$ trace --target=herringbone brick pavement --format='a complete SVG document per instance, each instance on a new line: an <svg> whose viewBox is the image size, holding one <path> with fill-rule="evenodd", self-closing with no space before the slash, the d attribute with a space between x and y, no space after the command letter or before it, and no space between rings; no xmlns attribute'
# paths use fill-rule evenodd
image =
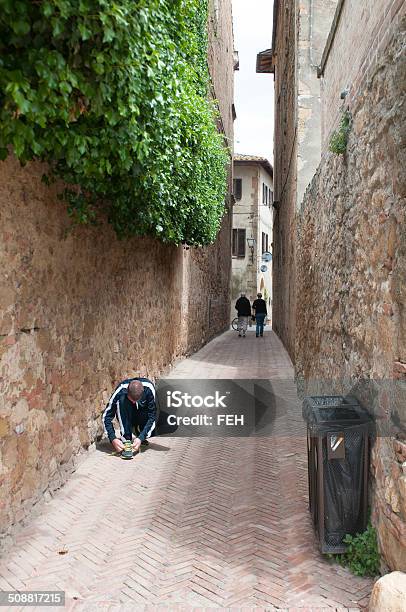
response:
<svg viewBox="0 0 406 612"><path fill-rule="evenodd" d="M149 449L129 463L111 455L103 445L82 463L66 485L44 506L42 515L20 533L15 546L0 562L0 590L60 589L66 591L66 610L153 610L188 611L194 609L262 610L358 610L366 607L372 585L370 580L357 578L321 557L315 544L307 506L306 441L289 358L275 334L268 331L262 340L251 334L242 340L230 331L216 339L194 356L175 366L171 376L183 378L270 378L276 399L272 435L267 437L239 438L155 438Z"/></svg>

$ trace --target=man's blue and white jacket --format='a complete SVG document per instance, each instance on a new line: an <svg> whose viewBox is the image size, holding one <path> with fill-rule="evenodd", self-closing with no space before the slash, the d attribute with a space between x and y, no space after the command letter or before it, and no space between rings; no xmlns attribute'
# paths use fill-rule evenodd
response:
<svg viewBox="0 0 406 612"><path fill-rule="evenodd" d="M138 426L140 431L137 437L142 441L151 436L155 428L157 412L155 398L155 388L153 383L147 378L131 378L123 381L117 386L109 400L103 415L103 423L110 442L117 437L115 431L112 421L116 416L119 424L121 436L127 440L132 440L132 431L134 426ZM127 394L128 385L132 380L137 380L141 382L144 388L143 394L136 404L132 404L128 399Z"/></svg>

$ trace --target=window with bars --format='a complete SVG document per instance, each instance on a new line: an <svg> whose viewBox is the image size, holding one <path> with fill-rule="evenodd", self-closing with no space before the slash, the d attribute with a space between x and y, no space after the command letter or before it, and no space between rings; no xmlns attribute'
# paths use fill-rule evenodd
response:
<svg viewBox="0 0 406 612"><path fill-rule="evenodd" d="M232 257L244 258L246 251L245 252L246 246L246 229L233 229L232 244Z"/></svg>

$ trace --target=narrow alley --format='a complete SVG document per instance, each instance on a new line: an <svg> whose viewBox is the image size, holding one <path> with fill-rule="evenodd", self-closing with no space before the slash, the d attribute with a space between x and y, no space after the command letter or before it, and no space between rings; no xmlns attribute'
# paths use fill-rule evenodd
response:
<svg viewBox="0 0 406 612"><path fill-rule="evenodd" d="M170 378L247 378L270 379L275 397L272 435L268 437L238 438L195 438L155 437L146 451L128 463L111 454L111 446L102 444L87 456L63 488L41 507L41 514L19 533L14 547L0 564L0 590L62 590L66 592L66 610L127 610L164 608L173 611L195 608L262 609L350 610L367 607L373 581L355 577L346 570L322 558L315 542L307 505L306 443L300 403L296 395L291 362L278 337L268 330L262 340L250 330L244 340L229 330L212 341L192 357L182 361L171 370ZM283 387L283 394L278 394L278 385Z"/></svg>
<svg viewBox="0 0 406 612"><path fill-rule="evenodd" d="M198 612L202 610L312 612L406 612L406 58L406 0L113 0L3 0L0 21L0 606L78 610ZM43 590L61 600L42 601Z"/></svg>

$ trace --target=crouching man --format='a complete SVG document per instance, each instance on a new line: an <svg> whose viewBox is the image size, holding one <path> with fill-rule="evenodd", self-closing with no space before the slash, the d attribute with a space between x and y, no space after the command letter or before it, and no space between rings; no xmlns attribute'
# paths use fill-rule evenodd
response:
<svg viewBox="0 0 406 612"><path fill-rule="evenodd" d="M155 388L152 382L146 378L131 378L123 381L118 385L110 398L103 415L103 424L112 445L116 451L121 453L122 459L133 459L133 452L140 451L140 446L148 444L147 438L149 438L155 429L157 414L155 396ZM116 417L118 421L121 437L117 437L112 421ZM136 437L133 443L133 431Z"/></svg>

